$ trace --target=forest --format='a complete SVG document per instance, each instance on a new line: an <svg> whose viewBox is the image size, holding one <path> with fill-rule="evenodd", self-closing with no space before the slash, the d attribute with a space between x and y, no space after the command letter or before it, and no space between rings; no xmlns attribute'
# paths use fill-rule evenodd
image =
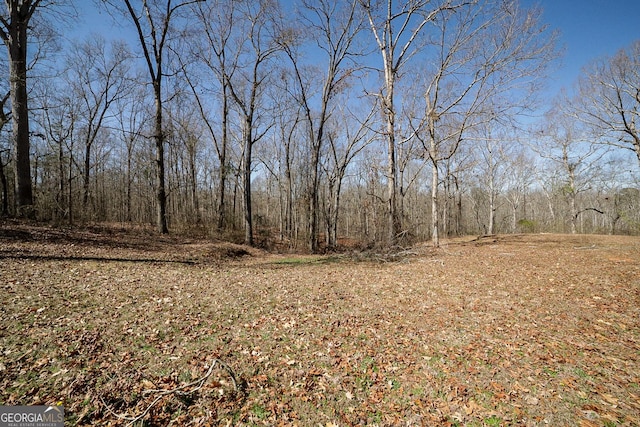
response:
<svg viewBox="0 0 640 427"><path fill-rule="evenodd" d="M572 91L565 91L549 100L544 89L562 54L557 31L544 23L540 7L526 7L517 0L302 0L293 2L272 0L102 0L90 4L70 1L6 0L1 8L0 35L7 49L0 63L0 143L1 215L70 226L105 222L133 226L152 226L160 233L199 233L253 246L318 252L347 245L391 247L461 235L534 232L640 234L640 40L586 66ZM74 26L89 8L114 25L114 34L74 32Z"/></svg>

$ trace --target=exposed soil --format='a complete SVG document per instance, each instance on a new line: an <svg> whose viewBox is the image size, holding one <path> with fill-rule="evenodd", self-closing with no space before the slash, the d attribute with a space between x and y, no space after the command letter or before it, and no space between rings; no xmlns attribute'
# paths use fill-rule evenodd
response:
<svg viewBox="0 0 640 427"><path fill-rule="evenodd" d="M100 228L77 231L6 222L0 224L0 405L64 404L67 425L140 425L255 425L344 426L366 425L569 426L640 426L640 238L633 237L578 235L514 235L450 240L438 249L420 245L393 255L372 253L325 256L275 255L229 243L155 235L141 231Z"/></svg>

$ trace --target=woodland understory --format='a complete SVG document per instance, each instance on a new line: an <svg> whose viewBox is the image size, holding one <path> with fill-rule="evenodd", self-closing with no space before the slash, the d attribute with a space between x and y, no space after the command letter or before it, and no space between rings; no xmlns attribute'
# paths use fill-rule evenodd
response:
<svg viewBox="0 0 640 427"><path fill-rule="evenodd" d="M2 217L26 218L73 227L107 222L129 227L153 224L159 233L193 233L259 247L319 253L348 245L402 247L429 240L437 247L439 239L474 234L538 232L640 234L639 136L640 41L632 41L610 57L592 58L573 86L554 96L548 88L561 56L559 34L545 23L543 9L514 0L308 1L107 0L98 2L12 0L4 2L0 11L0 36L8 50L0 63L0 206ZM99 13L113 31L87 32L82 19Z"/></svg>

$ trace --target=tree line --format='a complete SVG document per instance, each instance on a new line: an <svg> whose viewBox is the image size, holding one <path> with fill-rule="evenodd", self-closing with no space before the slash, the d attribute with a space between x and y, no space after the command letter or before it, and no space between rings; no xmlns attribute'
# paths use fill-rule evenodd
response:
<svg viewBox="0 0 640 427"><path fill-rule="evenodd" d="M428 238L437 246L441 236L481 233L542 231L632 233L640 232L639 185L640 40L611 57L596 59L582 74L575 93L544 99L542 90L559 54L557 33L543 24L541 8L525 8L516 0L304 0L296 1L258 0L102 0L94 4L129 36L125 41L94 33L68 42L56 34L54 22L73 22L78 12L73 1L5 0L0 19L0 36L5 44L0 115L0 172L3 216L31 217L68 225L99 221L154 224L158 232L197 230L254 245L282 244L315 252L345 243L397 245Z"/></svg>

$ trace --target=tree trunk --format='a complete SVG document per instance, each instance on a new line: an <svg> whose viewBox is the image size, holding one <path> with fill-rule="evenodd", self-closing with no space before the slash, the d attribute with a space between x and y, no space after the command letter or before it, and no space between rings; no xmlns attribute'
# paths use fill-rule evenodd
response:
<svg viewBox="0 0 640 427"><path fill-rule="evenodd" d="M222 231L225 226L225 215L226 205L225 207L227 167L226 153L228 142L228 119L229 113L227 85L223 83L222 108L222 138L221 145L219 152L219 160L220 164L219 175L218 201L217 210L217 230Z"/></svg>
<svg viewBox="0 0 640 427"><path fill-rule="evenodd" d="M432 243L434 247L439 247L439 227L438 204L438 180L439 182L437 162L434 157L432 160L432 175L431 208L432 216L431 220L432 236Z"/></svg>
<svg viewBox="0 0 640 427"><path fill-rule="evenodd" d="M450 176L450 168L448 164L445 164L446 169L445 172L445 177L443 180L443 196L441 200L441 205L442 219L440 227L442 236L449 236L449 224L450 216L449 212L450 206L449 200L450 196L449 180Z"/></svg>
<svg viewBox="0 0 640 427"><path fill-rule="evenodd" d="M84 213L86 218L88 210L89 195L90 183L90 172L91 158L90 160L91 152L91 143L87 141L85 144L85 156L84 161L83 180L83 199L82 204Z"/></svg>
<svg viewBox="0 0 640 427"><path fill-rule="evenodd" d="M14 6L11 10L11 21L8 45L10 64L10 86L12 113L13 141L15 153L15 173L17 216L34 217L33 196L30 161L29 119L27 81L27 19L21 15L18 7Z"/></svg>
<svg viewBox="0 0 640 427"><path fill-rule="evenodd" d="M388 216L388 241L389 245L395 245L399 231L399 227L397 209L397 171L395 145L395 115L393 101L393 80L387 81L387 91L391 91L387 95L385 102L387 125L387 151L388 149L387 168Z"/></svg>
<svg viewBox="0 0 640 427"><path fill-rule="evenodd" d="M290 142L288 141L285 148L285 173L287 189L286 210L286 235L290 240L293 236L293 183L291 163Z"/></svg>
<svg viewBox="0 0 640 427"><path fill-rule="evenodd" d="M162 121L162 109L161 88L160 81L154 82L155 108L155 133L154 137L156 146L156 197L157 201L156 214L156 223L157 231L162 234L168 234L167 218L166 213L166 201L165 172L164 149L164 135Z"/></svg>
<svg viewBox="0 0 640 427"><path fill-rule="evenodd" d="M344 174L343 172L337 177L334 189L335 193L333 197L332 217L332 227L330 231L330 237L329 246L332 248L336 248L338 244L338 224L339 216L340 202L341 190Z"/></svg>
<svg viewBox="0 0 640 427"><path fill-rule="evenodd" d="M575 194L572 189L572 191L569 196L570 198L570 213L571 217L570 228L571 234L576 234L577 232L577 223L578 215L576 205L576 199Z"/></svg>
<svg viewBox="0 0 640 427"><path fill-rule="evenodd" d="M459 236L463 234L462 229L462 209L463 211L462 204L462 193L459 187L459 181L457 177L454 177L455 195L456 208L455 229L455 236Z"/></svg>
<svg viewBox="0 0 640 427"><path fill-rule="evenodd" d="M221 164L220 163L219 180L218 196L217 213L217 222L216 226L218 231L222 231L225 226L225 212L226 208L225 203L226 191L226 176L227 172L226 161L226 155L220 158Z"/></svg>
<svg viewBox="0 0 640 427"><path fill-rule="evenodd" d="M65 164L64 160L63 139L61 138L58 142L58 177L59 183L58 194L56 198L58 214L57 220L62 220L65 215L65 199L66 195L65 188L65 183L66 177L64 168Z"/></svg>
<svg viewBox="0 0 640 427"><path fill-rule="evenodd" d="M439 207L438 192L439 177L438 172L438 153L435 132L435 120L430 114L428 122L429 142L429 154L432 164L431 202L431 214L432 216L431 221L432 243L434 247L439 247L439 218L438 209Z"/></svg>
<svg viewBox="0 0 640 427"><path fill-rule="evenodd" d="M197 224L201 224L200 205L198 193L198 185L196 169L195 164L195 159L192 159L191 166L191 193L193 209L195 213L196 221Z"/></svg>
<svg viewBox="0 0 640 427"><path fill-rule="evenodd" d="M243 193L245 236L245 244L251 246L254 244L253 233L252 208L251 201L251 174L252 152L251 120L246 120L244 132L244 157L243 161L244 165L243 172Z"/></svg>
<svg viewBox="0 0 640 427"><path fill-rule="evenodd" d="M2 162L2 158L0 154L0 182L2 186L2 212L1 216L9 216L9 202L8 200L9 196L8 183L4 168L4 164Z"/></svg>
<svg viewBox="0 0 640 427"><path fill-rule="evenodd" d="M73 226L74 221L73 208L73 188L72 184L73 178L73 165L74 161L73 152L73 138L71 142L69 157L67 167L67 192L68 220L67 222L69 226Z"/></svg>
<svg viewBox="0 0 640 427"><path fill-rule="evenodd" d="M309 250L313 253L317 253L319 245L318 236L319 223L318 219L319 201L318 193L319 181L319 171L320 141L315 141L314 144L311 162L312 174L309 195Z"/></svg>
<svg viewBox="0 0 640 427"><path fill-rule="evenodd" d="M579 214L577 210L576 197L575 172L575 166L570 163L568 155L565 146L563 149L563 161L568 172L568 177L569 181L568 185L569 193L570 212L571 218L571 233L576 235L577 231L577 221Z"/></svg>
<svg viewBox="0 0 640 427"><path fill-rule="evenodd" d="M311 182L309 192L309 248L312 253L317 253L319 246L319 194L320 156L324 135L324 125L327 119L328 96L325 82L321 112L319 117L317 134L314 134L310 109L305 105L309 131L309 135L312 146L311 173Z"/></svg>
<svg viewBox="0 0 640 427"><path fill-rule="evenodd" d="M131 176L133 149L133 138L132 136L127 147L127 157L126 180L126 222L132 222L132 217L131 213L132 209L132 184L133 184Z"/></svg>
<svg viewBox="0 0 640 427"><path fill-rule="evenodd" d="M0 214L0 216L9 216L9 193L8 182L5 170L5 166L2 162L2 151L0 151L0 182L2 186L2 211ZM10 97L10 93L8 91L5 96L0 102L0 132L9 121L9 120L4 109L7 101Z"/></svg>
<svg viewBox="0 0 640 427"><path fill-rule="evenodd" d="M488 234L494 234L495 216L496 212L496 196L494 186L494 181L493 174L490 174L489 191L489 217Z"/></svg>

